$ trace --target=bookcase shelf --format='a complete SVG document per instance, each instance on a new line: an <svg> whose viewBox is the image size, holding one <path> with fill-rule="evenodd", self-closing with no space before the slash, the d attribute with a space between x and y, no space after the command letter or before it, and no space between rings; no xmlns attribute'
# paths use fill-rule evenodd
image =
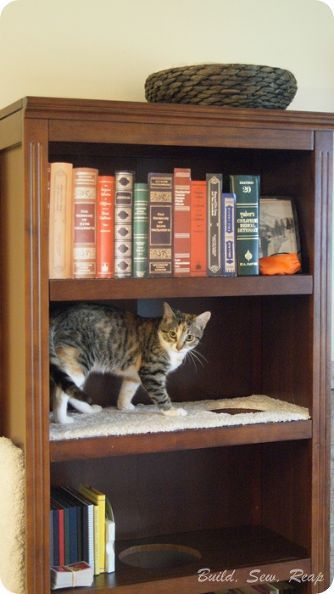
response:
<svg viewBox="0 0 334 594"><path fill-rule="evenodd" d="M311 294L313 289L313 280L311 275L301 274L302 275L267 277L269 276L224 278L216 277L201 277L197 278L191 277L178 278L144 279L90 279L50 280L50 301L85 300L128 299L129 295L136 299L149 298L231 296L290 295L304 295Z"/></svg>
<svg viewBox="0 0 334 594"><path fill-rule="evenodd" d="M103 574L96 577L92 587L72 590L79 594L90 593L106 594L111 590L118 594L154 594L161 593L176 594L180 592L203 593L214 587L219 588L247 585L247 580L254 580L252 572L256 569L254 575L272 575L278 580L289 580L291 570L298 568L306 574L310 572L310 560L304 548L261 526L239 526L232 529L208 530L171 534L152 539L131 540L119 542L117 546L117 556L128 547L159 543L181 545L196 549L202 557L184 567L169 569L146 569L131 567L118 560L115 574ZM216 577L216 583L199 581L199 570L209 567L212 578ZM226 579L227 575L234 581L230 582ZM69 590L61 590L59 592L64 594Z"/></svg>
<svg viewBox="0 0 334 594"><path fill-rule="evenodd" d="M138 454L207 448L225 446L281 441L309 439L312 437L312 421L308 420L279 423L271 423L232 427L214 428L203 430L199 429L150 434L121 436L114 436L55 441L50 442L50 462L59 462L69 460L97 458L134 454Z"/></svg>
<svg viewBox="0 0 334 594"><path fill-rule="evenodd" d="M304 582L298 594L322 593L329 585L329 395L330 343L328 317L330 306L329 269L330 205L333 176L333 114L99 101L39 98L28 97L0 112L0 145L1 257L0 432L24 449L26 476L26 594L50 593L50 486L90 484L108 495L113 505L116 520L117 554L130 545L165 542L199 549L202 558L186 566L165 570L141 570L126 565L117 557L116 573L97 576L91 588L65 589L69 594L196 594L221 589L222 583L199 583L197 570L208 566L213 572L234 571L240 587L253 569L288 580L291 568L326 576L321 583ZM48 280L48 162L66 161L78 166L96 167L103 176L121 168L135 170L137 182L145 182L149 172L171 172L175 166L191 168L193 179L205 179L205 172L260 175L262 195L287 196L293 198L298 213L303 273L294 276L226 278L187 278L84 280ZM175 403L213 398L217 399L262 394L309 409L312 420L148 434L49 442L49 378L48 337L50 308L81 300L117 302L116 306L145 315L156 314L165 298L175 308L196 313L211 310L212 316L199 347L207 362L197 370L187 363L168 379L168 388ZM85 387L96 403L114 407L117 387L111 377L94 374ZM147 404L144 393L139 390L136 399Z"/></svg>

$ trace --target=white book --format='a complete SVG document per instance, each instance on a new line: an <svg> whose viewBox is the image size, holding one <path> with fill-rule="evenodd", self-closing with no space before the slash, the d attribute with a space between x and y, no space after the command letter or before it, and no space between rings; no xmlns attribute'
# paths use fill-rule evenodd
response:
<svg viewBox="0 0 334 594"><path fill-rule="evenodd" d="M106 561L105 570L108 574L115 571L115 523L113 511L109 500L106 497L106 532L105 536L106 550Z"/></svg>

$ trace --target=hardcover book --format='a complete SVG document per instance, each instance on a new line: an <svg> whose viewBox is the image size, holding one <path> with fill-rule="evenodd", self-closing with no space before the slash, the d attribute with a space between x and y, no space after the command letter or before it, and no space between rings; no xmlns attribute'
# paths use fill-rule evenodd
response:
<svg viewBox="0 0 334 594"><path fill-rule="evenodd" d="M149 173L148 177L149 193L149 275L155 277L172 275L172 270L173 222L172 218L173 198L173 174L157 173Z"/></svg>
<svg viewBox="0 0 334 594"><path fill-rule="evenodd" d="M148 206L149 196L147 183L134 183L134 190L133 223L133 276L139 278L147 276L148 262Z"/></svg>
<svg viewBox="0 0 334 594"><path fill-rule="evenodd" d="M206 175L207 187L207 212L208 234L207 240L208 242L208 276L220 276L222 273L221 246L221 202L223 178L222 174L208 173Z"/></svg>
<svg viewBox="0 0 334 594"><path fill-rule="evenodd" d="M73 275L76 278L96 278L96 206L97 184L98 170L92 168L80 167L73 169Z"/></svg>
<svg viewBox="0 0 334 594"><path fill-rule="evenodd" d="M191 276L207 276L207 206L206 185L206 181L192 181L191 184Z"/></svg>
<svg viewBox="0 0 334 594"><path fill-rule="evenodd" d="M237 263L236 262L236 232L235 228L236 210L236 196L232 193L223 193L222 196L222 270L223 276L236 276Z"/></svg>
<svg viewBox="0 0 334 594"><path fill-rule="evenodd" d="M114 203L115 197L115 176L98 176L97 189L97 219L96 223L97 229L96 252L96 274L97 278L112 278L114 270L114 213L115 207Z"/></svg>
<svg viewBox="0 0 334 594"><path fill-rule="evenodd" d="M117 171L115 174L115 277L122 278L132 276L132 229L134 173L129 171Z"/></svg>
<svg viewBox="0 0 334 594"><path fill-rule="evenodd" d="M191 170L188 168L174 168L173 204L174 226L174 255L173 259L174 265L174 276L190 276L190 255L191 243L190 236L191 218L190 214L191 192Z"/></svg>
<svg viewBox="0 0 334 594"><path fill-rule="evenodd" d="M236 196L236 241L237 263L237 270L238 276L259 274L259 176L251 175L230 175L231 190Z"/></svg>
<svg viewBox="0 0 334 594"><path fill-rule="evenodd" d="M60 279L71 278L72 274L72 177L73 165L70 163L56 162L50 164L50 192L49 215L49 279Z"/></svg>
<svg viewBox="0 0 334 594"><path fill-rule="evenodd" d="M100 573L105 571L106 556L105 539L105 525L106 527L105 518L105 503L106 497L104 493L102 493L94 488L89 486L80 485L79 492L86 497L86 498L97 506L98 522L98 534L99 544L98 548L99 554L99 563Z"/></svg>

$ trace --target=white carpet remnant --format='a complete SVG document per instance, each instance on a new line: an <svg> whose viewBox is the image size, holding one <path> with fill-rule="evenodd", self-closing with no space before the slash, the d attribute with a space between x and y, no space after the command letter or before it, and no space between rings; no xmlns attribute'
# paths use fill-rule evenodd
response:
<svg viewBox="0 0 334 594"><path fill-rule="evenodd" d="M262 395L254 395L246 397L231 398L216 400L208 400L193 402L175 403L174 406L186 409L188 415L184 416L167 417L161 414L155 405L137 405L133 411L122 412L113 407L105 408L100 412L92 414L69 413L75 423L64 425L50 423L50 440L55 441L104 436L117 436L135 434L156 433L192 429L209 428L276 422L305 420L310 418L308 409L288 402ZM211 411L224 408L240 408L240 414L216 413ZM241 412L245 409L255 409L260 412Z"/></svg>
<svg viewBox="0 0 334 594"><path fill-rule="evenodd" d="M11 592L18 594L24 594L25 590L25 523L24 519L25 475L23 454L22 450L14 445L11 440L0 436L0 553L0 578L4 586Z"/></svg>

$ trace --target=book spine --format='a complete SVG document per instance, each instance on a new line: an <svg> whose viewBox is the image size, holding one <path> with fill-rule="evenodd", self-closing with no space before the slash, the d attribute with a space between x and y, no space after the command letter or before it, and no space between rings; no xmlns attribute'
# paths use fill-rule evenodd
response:
<svg viewBox="0 0 334 594"><path fill-rule="evenodd" d="M236 196L236 242L237 264L237 272L239 276L254 275L259 275L259 180L259 176L247 175L230 175L231 190Z"/></svg>
<svg viewBox="0 0 334 594"><path fill-rule="evenodd" d="M114 269L114 216L115 180L115 176L98 176L97 189L97 214L96 227L96 274L97 278L112 278Z"/></svg>
<svg viewBox="0 0 334 594"><path fill-rule="evenodd" d="M58 162L50 164L50 179L49 202L49 278L54 279L60 279L71 278L72 274L72 177L73 165L70 163L63 163Z"/></svg>
<svg viewBox="0 0 334 594"><path fill-rule="evenodd" d="M115 277L120 278L130 277L132 274L132 233L133 197L134 173L129 171L117 171L115 174L115 273Z"/></svg>
<svg viewBox="0 0 334 594"><path fill-rule="evenodd" d="M148 187L147 183L134 183L134 190L133 223L133 276L139 278L147 276L148 262L148 202L149 200Z"/></svg>
<svg viewBox="0 0 334 594"><path fill-rule="evenodd" d="M58 546L59 544L59 565L63 565L65 562L65 543L64 522L64 511L63 509L57 509L58 515L59 541Z"/></svg>
<svg viewBox="0 0 334 594"><path fill-rule="evenodd" d="M235 230L236 208L236 198L234 193L223 193L222 198L222 270L223 276L229 277L230 276L236 276L236 270L237 266L236 261L236 234Z"/></svg>
<svg viewBox="0 0 334 594"><path fill-rule="evenodd" d="M191 248L190 233L191 220L190 215L191 191L191 170L187 168L174 168L173 191L174 241L173 251L174 257L173 256L174 272L174 276L190 276L190 250Z"/></svg>
<svg viewBox="0 0 334 594"><path fill-rule="evenodd" d="M73 169L73 226L74 230L73 237L73 274L74 278L96 278L96 204L97 184L98 170L92 168L80 167Z"/></svg>
<svg viewBox="0 0 334 594"><path fill-rule="evenodd" d="M100 532L99 513L98 506L94 505L93 511L94 521L94 575L98 575L101 573L100 560Z"/></svg>
<svg viewBox="0 0 334 594"><path fill-rule="evenodd" d="M56 510L50 509L50 533L49 537L50 543L50 566L59 565L59 554L58 539L57 522L56 517L57 519L57 514Z"/></svg>
<svg viewBox="0 0 334 594"><path fill-rule="evenodd" d="M173 200L173 174L155 173L149 173L148 177L149 197L149 275L153 277L166 276L171 276L173 260L172 256L173 236L173 220L172 216Z"/></svg>
<svg viewBox="0 0 334 594"><path fill-rule="evenodd" d="M221 205L222 187L223 179L222 174L211 174L206 174L207 188L207 213L208 235L207 239L208 243L207 247L208 251L208 276L218 276L222 274L221 249Z"/></svg>
<svg viewBox="0 0 334 594"><path fill-rule="evenodd" d="M98 561L100 573L105 571L105 557L106 553L105 546L105 494L98 492L93 488L80 485L79 490L84 496L94 503L97 507L98 533ZM96 530L96 524L95 527Z"/></svg>
<svg viewBox="0 0 334 594"><path fill-rule="evenodd" d="M192 181L191 186L191 257L190 262L191 276L207 276L207 206L206 185L206 181Z"/></svg>

